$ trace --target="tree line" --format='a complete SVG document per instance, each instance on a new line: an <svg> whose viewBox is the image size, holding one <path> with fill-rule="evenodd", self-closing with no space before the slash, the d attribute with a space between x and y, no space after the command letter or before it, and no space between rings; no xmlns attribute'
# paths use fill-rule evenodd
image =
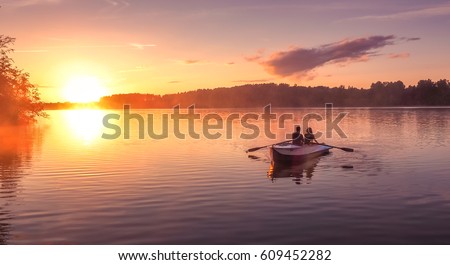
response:
<svg viewBox="0 0 450 265"><path fill-rule="evenodd" d="M194 104L199 108L237 108L262 107L270 104L274 107L321 107L328 103L332 103L338 107L377 107L400 106L450 106L450 82L445 79L434 82L428 79L419 81L416 85L406 87L402 81L390 82L375 82L367 89L350 87L346 88L342 86L332 88L323 86L311 87L283 84L268 83L262 84L252 84L230 87L223 87L211 89L200 89L193 91L162 95L133 93L129 94L117 94L101 98L99 106L103 108L122 108L126 103L135 108L171 108L177 105L187 107Z"/></svg>

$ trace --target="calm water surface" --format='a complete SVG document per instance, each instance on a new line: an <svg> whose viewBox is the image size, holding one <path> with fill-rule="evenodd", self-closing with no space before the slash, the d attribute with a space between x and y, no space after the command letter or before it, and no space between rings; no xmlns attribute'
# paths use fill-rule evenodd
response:
<svg viewBox="0 0 450 265"><path fill-rule="evenodd" d="M176 139L172 136L164 140L138 139L135 125L131 140L101 140L103 111L50 111L51 118L32 128L11 129L3 128L0 143L0 243L5 244L450 244L450 109L345 109L349 114L341 124L348 138L319 139L330 144L355 148L354 154L332 149L331 154L303 165L288 168L272 166L266 149L247 155L245 149L277 142L264 136L254 140L239 140L240 127L234 126L234 138L213 140ZM322 114L323 110L298 109L294 110L277 110L278 113L294 113L297 118L311 111ZM148 110L140 112L160 114L169 111ZM325 125L316 121L314 128L322 130ZM351 165L354 169L344 169L342 165ZM279 140L286 131L278 131ZM221 110L220 115L227 115L229 111Z"/></svg>

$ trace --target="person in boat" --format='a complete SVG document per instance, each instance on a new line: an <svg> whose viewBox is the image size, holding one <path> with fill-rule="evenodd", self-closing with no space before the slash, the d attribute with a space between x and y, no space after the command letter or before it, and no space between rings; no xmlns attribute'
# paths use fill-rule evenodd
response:
<svg viewBox="0 0 450 265"><path fill-rule="evenodd" d="M300 126L296 126L296 130L292 135L292 143L295 145L303 145L304 143L304 138L301 132L301 128Z"/></svg>
<svg viewBox="0 0 450 265"><path fill-rule="evenodd" d="M307 128L306 132L304 138L305 136L305 141L304 139L305 144L309 144L314 143L318 144L318 142L315 138L315 136L312 130L312 128L308 127L310 128Z"/></svg>

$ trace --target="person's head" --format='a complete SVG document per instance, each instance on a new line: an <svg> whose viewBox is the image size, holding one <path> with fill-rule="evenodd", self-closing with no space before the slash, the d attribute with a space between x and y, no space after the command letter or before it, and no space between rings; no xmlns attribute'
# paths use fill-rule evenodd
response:
<svg viewBox="0 0 450 265"><path fill-rule="evenodd" d="M301 127L300 126L296 126L296 132L300 132L301 131Z"/></svg>
<svg viewBox="0 0 450 265"><path fill-rule="evenodd" d="M307 129L307 133L308 133L312 134L313 132L311 127L310 127L308 128Z"/></svg>

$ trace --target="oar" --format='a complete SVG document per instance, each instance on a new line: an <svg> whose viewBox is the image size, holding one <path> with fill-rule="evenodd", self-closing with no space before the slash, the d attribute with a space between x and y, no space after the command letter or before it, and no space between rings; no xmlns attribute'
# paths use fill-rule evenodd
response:
<svg viewBox="0 0 450 265"><path fill-rule="evenodd" d="M333 146L325 144L321 144L319 145L327 146L333 148L339 149L344 151L347 152L354 152L354 149L345 147L341 147Z"/></svg>
<svg viewBox="0 0 450 265"><path fill-rule="evenodd" d="M253 152L261 149L264 148L277 144L279 144L286 143L291 141L293 140L289 140L285 141L278 143L268 145L259 147L252 148L247 150L246 153Z"/></svg>

